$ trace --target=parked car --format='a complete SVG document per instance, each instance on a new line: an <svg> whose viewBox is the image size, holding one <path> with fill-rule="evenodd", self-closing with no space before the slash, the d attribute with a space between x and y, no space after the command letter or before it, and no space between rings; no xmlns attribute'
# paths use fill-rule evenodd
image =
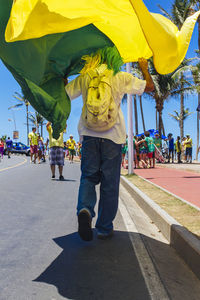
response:
<svg viewBox="0 0 200 300"><path fill-rule="evenodd" d="M30 156L30 147L20 142L13 142L13 147L11 152L14 153L27 154L25 155ZM6 148L5 151L6 153Z"/></svg>

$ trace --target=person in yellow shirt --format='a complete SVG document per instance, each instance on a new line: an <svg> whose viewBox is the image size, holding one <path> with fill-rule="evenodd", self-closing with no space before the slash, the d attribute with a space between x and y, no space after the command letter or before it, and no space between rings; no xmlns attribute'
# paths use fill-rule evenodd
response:
<svg viewBox="0 0 200 300"><path fill-rule="evenodd" d="M73 140L73 136L74 135L70 134L70 137L67 141L67 145L69 152L69 159L70 163L73 163L73 159L75 154L75 149L76 143L74 139Z"/></svg>
<svg viewBox="0 0 200 300"><path fill-rule="evenodd" d="M49 134L49 158L52 175L52 180L56 179L55 178L55 166L58 165L59 173L59 180L63 181L64 180L63 173L64 160L64 156L63 147L64 149L63 134L65 132L62 132L57 140L53 138L53 130L49 121L46 126L47 130Z"/></svg>
<svg viewBox="0 0 200 300"><path fill-rule="evenodd" d="M36 163L37 156L38 152L38 136L36 132L36 127L32 127L32 132L30 132L28 136L30 144L30 150L31 158L31 163L34 155L34 159L33 162Z"/></svg>
<svg viewBox="0 0 200 300"><path fill-rule="evenodd" d="M175 148L177 153L178 163L182 163L181 158L181 153L182 149L180 140L180 136L177 136L177 139L175 143Z"/></svg>
<svg viewBox="0 0 200 300"><path fill-rule="evenodd" d="M189 134L186 135L186 140L184 142L185 147L186 151L186 162L188 162L192 163L192 139L191 139Z"/></svg>

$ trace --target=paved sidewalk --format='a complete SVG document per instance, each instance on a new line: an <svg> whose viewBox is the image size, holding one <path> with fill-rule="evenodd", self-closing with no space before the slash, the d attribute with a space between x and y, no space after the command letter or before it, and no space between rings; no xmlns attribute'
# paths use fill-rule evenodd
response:
<svg viewBox="0 0 200 300"><path fill-rule="evenodd" d="M194 172L188 171L184 171L168 168L157 167L154 169L136 169L135 172L136 174L153 183L163 188L181 198L195 205L200 208L200 174Z"/></svg>

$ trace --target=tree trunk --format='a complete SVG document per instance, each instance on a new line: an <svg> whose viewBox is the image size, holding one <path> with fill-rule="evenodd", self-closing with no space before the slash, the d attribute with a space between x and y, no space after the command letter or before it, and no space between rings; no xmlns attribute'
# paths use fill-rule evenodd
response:
<svg viewBox="0 0 200 300"><path fill-rule="evenodd" d="M159 134L161 138L162 132L162 110L159 109L158 111L159 115Z"/></svg>
<svg viewBox="0 0 200 300"><path fill-rule="evenodd" d="M142 102L142 96L139 96L140 102L141 118L142 117L143 131L145 132L146 131L145 126L144 116Z"/></svg>
<svg viewBox="0 0 200 300"><path fill-rule="evenodd" d="M196 154L196 160L198 160L199 146L199 122L200 112L197 111L197 139ZM200 103L200 94L198 94L198 106Z"/></svg>
<svg viewBox="0 0 200 300"><path fill-rule="evenodd" d="M165 131L164 127L163 118L162 119L162 128L163 134L165 137Z"/></svg>
<svg viewBox="0 0 200 300"><path fill-rule="evenodd" d="M181 92L180 111L180 134L181 140L183 139L184 135L184 122L183 118L184 114L184 94L185 93ZM183 74L181 74L181 89L184 88L183 78Z"/></svg>
<svg viewBox="0 0 200 300"><path fill-rule="evenodd" d="M29 140L28 136L29 132L29 121L28 116L29 118L28 108L28 104L24 104L26 105L26 116L27 130L27 145L29 145Z"/></svg>
<svg viewBox="0 0 200 300"><path fill-rule="evenodd" d="M158 130L158 115L157 106L156 109L156 130Z"/></svg>
<svg viewBox="0 0 200 300"><path fill-rule="evenodd" d="M135 94L134 97L134 108L135 122L135 135L138 135L138 122L137 107L137 99Z"/></svg>

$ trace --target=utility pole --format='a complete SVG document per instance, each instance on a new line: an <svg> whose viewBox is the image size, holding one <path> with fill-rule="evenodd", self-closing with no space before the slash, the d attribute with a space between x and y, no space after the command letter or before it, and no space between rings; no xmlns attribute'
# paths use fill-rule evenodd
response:
<svg viewBox="0 0 200 300"><path fill-rule="evenodd" d="M133 116L132 99L132 95L128 94L127 97L127 105L128 123L128 173L129 175L134 173L133 164ZM131 73L131 67L130 63L127 63L126 66L126 71L129 73Z"/></svg>

